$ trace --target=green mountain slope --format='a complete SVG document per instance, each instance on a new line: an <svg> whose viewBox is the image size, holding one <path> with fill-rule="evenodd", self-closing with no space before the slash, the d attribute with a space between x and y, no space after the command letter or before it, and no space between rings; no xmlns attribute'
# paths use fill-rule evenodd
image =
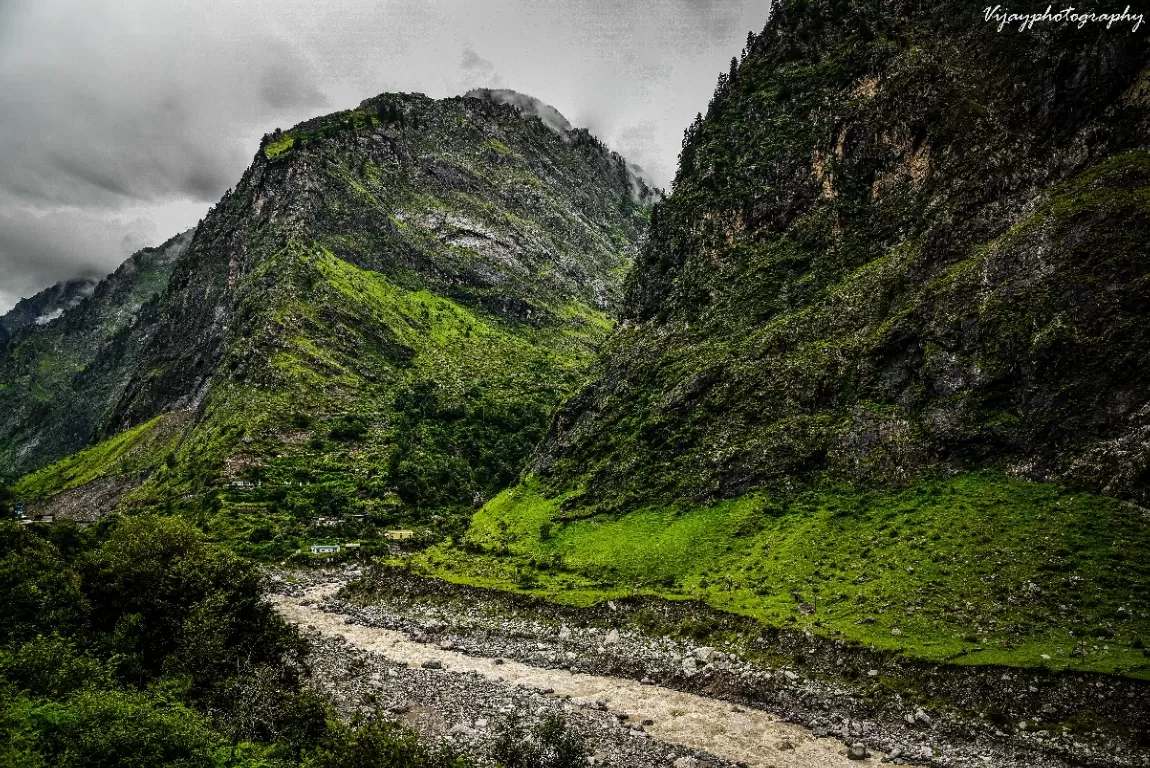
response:
<svg viewBox="0 0 1150 768"><path fill-rule="evenodd" d="M180 509L251 554L280 557L321 534L355 537L374 527L417 522L450 529L511 481L544 433L554 406L578 384L585 363L609 330L623 280L655 194L632 175L626 163L583 130L556 131L513 107L475 96L437 101L418 95L384 95L344 112L270 135L244 179L205 219L155 305L153 334L107 421L106 442L26 476L15 488L19 498L72 501L113 484L119 506ZM317 516L342 522L339 531L312 529Z"/></svg>
<svg viewBox="0 0 1150 768"><path fill-rule="evenodd" d="M674 195L654 209L650 236L631 275L621 323L596 364L592 381L561 407L527 482L483 510L465 541L474 561L427 561L453 578L601 595L629 589L702 598L718 606L933 658L960 657L1042 663L1131 671L1146 663L1135 647L1150 635L1150 579L1139 559L1147 550L1146 513L1097 493L1143 503L1150 497L1150 341L1144 320L1150 310L1146 244L1150 242L1147 49L1144 36L1052 25L1031 33L997 32L975 4L846 2L781 2L765 30L722 78L708 113L687 130Z"/></svg>
<svg viewBox="0 0 1150 768"><path fill-rule="evenodd" d="M155 300L166 287L175 264L191 243L191 230L154 249L146 249L130 257L115 272L96 285L83 281L61 284L19 304L2 319L11 336L0 348L0 475L17 474L85 447L98 434L151 336Z"/></svg>

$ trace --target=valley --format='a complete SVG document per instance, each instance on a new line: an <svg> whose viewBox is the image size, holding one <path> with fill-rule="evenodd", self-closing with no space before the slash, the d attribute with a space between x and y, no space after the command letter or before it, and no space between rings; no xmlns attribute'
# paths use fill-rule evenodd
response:
<svg viewBox="0 0 1150 768"><path fill-rule="evenodd" d="M973 2L779 0L686 130L671 191L656 190L632 163L543 101L487 87L447 98L392 92L264 135L245 173L194 228L132 256L102 281L62 281L0 316L0 507L0 687L0 760L19 768L578 768L795 768L879 764L1077 768L1150 767L1150 66L1146 37L1064 26L1013 35L971 24L982 12Z"/></svg>

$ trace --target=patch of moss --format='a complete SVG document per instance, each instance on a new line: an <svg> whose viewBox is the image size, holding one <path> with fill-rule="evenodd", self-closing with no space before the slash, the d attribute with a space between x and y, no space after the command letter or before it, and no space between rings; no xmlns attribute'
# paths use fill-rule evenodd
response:
<svg viewBox="0 0 1150 768"><path fill-rule="evenodd" d="M264 153L268 160L275 160L283 158L291 151L295 144L295 140L291 135L283 134L277 139L268 143L264 148Z"/></svg>

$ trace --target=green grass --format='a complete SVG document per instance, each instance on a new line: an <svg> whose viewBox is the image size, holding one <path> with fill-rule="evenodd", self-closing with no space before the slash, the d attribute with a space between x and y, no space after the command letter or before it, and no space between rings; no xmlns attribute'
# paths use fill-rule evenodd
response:
<svg viewBox="0 0 1150 768"><path fill-rule="evenodd" d="M179 435L179 431L163 428L175 420L168 416L160 416L22 478L12 489L18 497L32 499L43 498L84 485L97 479L151 469L173 450Z"/></svg>
<svg viewBox="0 0 1150 768"><path fill-rule="evenodd" d="M253 302L239 308L259 331L236 339L228 351L222 375L193 423L173 416L148 422L25 478L16 488L22 499L44 498L107 476L140 473L142 482L120 499L119 509L156 510L188 516L213 539L258 560L281 560L325 534L369 543L388 527L428 526L462 532L478 497L489 498L510 484L545 430L553 407L576 386L594 347L612 327L605 314L573 300L554 307L555 322L544 326L514 325L430 292L401 286L384 275L355 267L319 245L294 245L261 264L243 285ZM316 517L343 517L347 524L336 531L315 528ZM257 489L235 487L236 480L261 483Z"/></svg>
<svg viewBox="0 0 1150 768"><path fill-rule="evenodd" d="M560 521L561 498L546 499L533 479L499 496L477 513L461 546L433 548L418 560L426 571L449 580L530 593L556 601L584 605L632 593L704 601L715 608L755 618L767 626L800 628L932 661L1088 670L1150 678L1150 668L1137 644L1149 641L1150 567L1138 554L1150 550L1146 511L1115 500L990 474L971 474L947 480L924 481L910 490L877 494L835 487L780 500L760 493L706 507L646 508L618 518Z"/></svg>
<svg viewBox="0 0 1150 768"><path fill-rule="evenodd" d="M264 151L266 157L270 160L275 160L285 156L290 152L296 142L293 137L285 134L275 141L269 142Z"/></svg>

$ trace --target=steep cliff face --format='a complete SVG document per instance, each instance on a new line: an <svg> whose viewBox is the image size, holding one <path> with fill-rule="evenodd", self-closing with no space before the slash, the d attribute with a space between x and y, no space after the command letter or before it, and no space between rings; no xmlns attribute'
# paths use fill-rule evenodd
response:
<svg viewBox="0 0 1150 768"><path fill-rule="evenodd" d="M926 6L916 3L786 2L722 81L708 113L687 131L674 195L654 212L650 238L630 279L622 326L612 338L591 384L563 407L535 468L552 491L582 490L567 506L624 510L652 500L731 498L759 486L781 489L829 477L869 483L900 483L929 472L996 468L1026 479L1063 480L1089 489L1145 501L1150 493L1150 340L1144 320L1150 308L1146 246L1150 239L1147 54L1144 34L1056 25L998 32L973 2Z"/></svg>
<svg viewBox="0 0 1150 768"><path fill-rule="evenodd" d="M409 290L427 289L511 323L540 326L558 323L566 307L577 303L599 312L613 308L619 297L619 276L645 222L639 201L630 194L625 163L585 133L578 143L562 142L537 119L525 118L513 107L474 97L436 101L417 95L390 95L367 101L356 110L320 118L267 138L253 166L208 217L160 306L161 326L150 352L155 366L133 382L117 414L122 427L195 400L215 371L233 327L241 283L265 260L294 244L326 248L343 261L384 276Z"/></svg>
<svg viewBox="0 0 1150 768"><path fill-rule="evenodd" d="M621 319L582 389L562 405L527 477L475 514L465 538L423 557L424 568L449 578L582 602L643 593L695 600L791 629L940 661L1076 668L1147 676L1143 651L1149 618L1150 578L1143 555L1150 547L1143 507L1150 493L1150 341L1145 320L1150 309L1150 172L1147 49L1144 34L1054 25L998 32L975 3L779 2L766 28L722 77L712 105L686 132L674 193L654 209L649 237L630 276Z"/></svg>
<svg viewBox="0 0 1150 768"><path fill-rule="evenodd" d="M266 137L252 167L203 221L151 310L150 333L121 393L100 423L105 443L26 478L17 491L32 498L49 496L104 476L136 476L132 503L163 504L175 497L209 499L220 489L275 486L276 499L248 493L244 514L274 527L279 515L313 516L317 510L369 513L388 519L469 511L511 481L545 430L554 406L579 382L584 363L606 334L655 193L636 180L624 161L583 130L553 131L536 117L493 98L466 97L441 100L394 93Z"/></svg>
<svg viewBox="0 0 1150 768"><path fill-rule="evenodd" d="M187 248L194 234L189 230L155 249L146 249L132 256L104 281L76 281L60 284L18 304L2 321L12 335L0 348L0 473L21 473L90 445L105 422L107 411L119 398L154 330L154 301L166 287L174 265Z"/></svg>

